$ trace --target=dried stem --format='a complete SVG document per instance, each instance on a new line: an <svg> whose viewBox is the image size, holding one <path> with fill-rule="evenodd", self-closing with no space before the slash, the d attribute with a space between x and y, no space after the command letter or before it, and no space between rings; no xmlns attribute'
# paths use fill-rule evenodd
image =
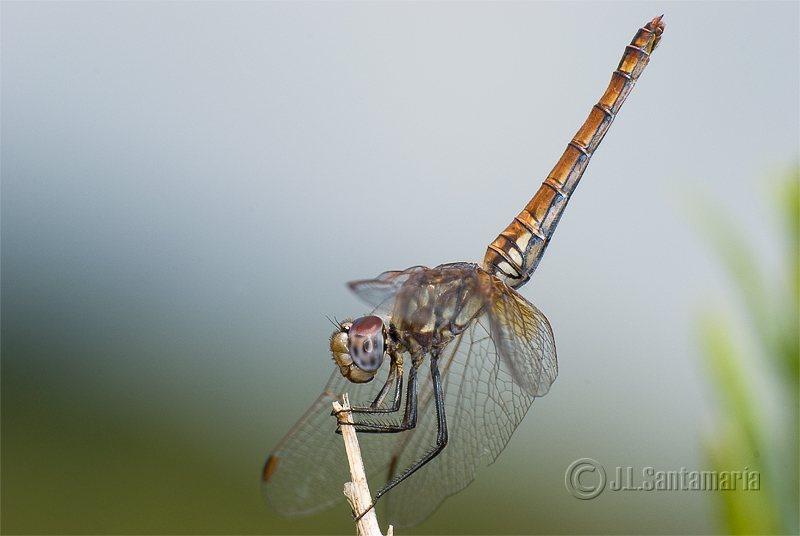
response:
<svg viewBox="0 0 800 536"><path fill-rule="evenodd" d="M352 481L344 484L344 493L356 517L357 535L362 536L382 536L378 523L367 481L360 450L350 408L348 394L343 394L343 405L333 401L333 407L338 417L342 434L344 441L349 463ZM394 528L390 525L386 536L392 536Z"/></svg>

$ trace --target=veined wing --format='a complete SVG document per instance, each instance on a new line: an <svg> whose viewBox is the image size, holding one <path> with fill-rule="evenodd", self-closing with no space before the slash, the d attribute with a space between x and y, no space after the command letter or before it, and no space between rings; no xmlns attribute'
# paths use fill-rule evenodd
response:
<svg viewBox="0 0 800 536"><path fill-rule="evenodd" d="M281 441L272 453L265 464L262 482L264 495L275 511L284 516L299 516L311 514L331 506L342 498L335 488L347 481L349 474L341 437L335 433L336 420L331 414L333 401L340 399L339 394L345 391L349 383L336 368L320 396Z"/></svg>
<svg viewBox="0 0 800 536"><path fill-rule="evenodd" d="M458 492L472 482L479 466L493 462L503 449L535 398L544 393L555 378L557 367L552 333L545 317L524 299L504 286L494 309L475 320L459 337L452 341L439 357L439 366L442 376L449 441L443 451L425 466L387 494L388 522L400 528L416 525L432 514L445 498ZM429 366L420 366L419 421L415 431L400 434L394 449L392 467L394 477L422 456L436 440L436 417Z"/></svg>
<svg viewBox="0 0 800 536"><path fill-rule="evenodd" d="M391 313L393 305L393 297L404 283L414 274L419 272L428 270L428 268L423 266L415 266L402 271L388 271L384 272L374 279L354 281L347 284L353 292L367 304L374 309L373 314L379 316L385 316Z"/></svg>
<svg viewBox="0 0 800 536"><path fill-rule="evenodd" d="M388 376L388 368L371 382L362 384L352 383L341 375L337 367L334 371L320 396L280 442L265 464L262 483L265 496L275 511L282 515L291 517L307 515L323 510L344 499L343 485L351 479L342 437L336 433L337 419L331 414L333 400L341 401L341 394L349 392L353 405L365 405L372 401ZM369 478L375 478L377 482L381 482L386 472L396 434L359 434Z"/></svg>
<svg viewBox="0 0 800 536"><path fill-rule="evenodd" d="M549 323L544 315L534 306L515 291L509 288L501 281L495 280L496 299L490 311L491 332L499 354L508 366L517 385L523 387L528 394L535 396L545 396L557 375L557 363L554 337Z"/></svg>

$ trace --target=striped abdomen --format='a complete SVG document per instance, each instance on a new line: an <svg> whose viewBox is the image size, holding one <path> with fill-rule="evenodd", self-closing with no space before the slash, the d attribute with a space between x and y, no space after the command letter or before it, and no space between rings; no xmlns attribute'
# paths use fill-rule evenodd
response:
<svg viewBox="0 0 800 536"><path fill-rule="evenodd" d="M577 185L592 155L600 143L633 86L648 63L650 53L656 48L664 28L661 17L657 17L638 31L632 42L627 48L602 98L593 108L584 124L569 144L562 156L527 206L487 249L482 266L484 270L496 276L514 289L525 283L536 268L558 222L571 194Z"/></svg>

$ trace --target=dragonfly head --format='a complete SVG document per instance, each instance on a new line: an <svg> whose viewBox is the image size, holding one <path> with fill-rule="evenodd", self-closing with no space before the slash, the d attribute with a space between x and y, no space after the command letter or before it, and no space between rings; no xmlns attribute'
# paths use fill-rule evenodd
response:
<svg viewBox="0 0 800 536"><path fill-rule="evenodd" d="M364 316L351 322L347 321L341 323L339 329L332 334L330 344L334 359L344 377L355 383L364 383L372 380L383 362L387 346L387 334L382 320L376 316Z"/></svg>

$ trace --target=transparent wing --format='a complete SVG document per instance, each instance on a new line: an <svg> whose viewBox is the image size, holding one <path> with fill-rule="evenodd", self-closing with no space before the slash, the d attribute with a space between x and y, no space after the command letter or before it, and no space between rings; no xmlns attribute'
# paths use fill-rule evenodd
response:
<svg viewBox="0 0 800 536"><path fill-rule="evenodd" d="M275 511L284 516L297 516L308 515L331 506L341 498L341 490L337 493L336 486L341 487L348 478L348 468L343 448L338 448L342 438L335 433L336 425L335 417L331 416L332 402L340 398L336 395L343 390L348 381L335 370L321 395L282 440L270 456L264 468L263 489L266 498Z"/></svg>
<svg viewBox="0 0 800 536"><path fill-rule="evenodd" d="M447 446L438 456L386 495L389 522L400 528L412 526L422 521L435 511L444 499L466 487L474 480L478 467L493 462L504 448L536 396L545 393L538 386L553 383L557 369L554 343L549 324L543 315L515 292L504 288L499 299L489 313L480 317L458 338L450 343L438 360L442 377L449 438ZM397 471L401 471L415 461L434 444L436 435L436 418L429 367L422 366L420 372L420 420L414 433L400 435L393 454L397 459ZM537 385L537 390L531 390L528 385Z"/></svg>
<svg viewBox="0 0 800 536"><path fill-rule="evenodd" d="M352 405L366 405L373 400L388 375L388 369L370 383L356 385L343 377L336 368L320 396L280 442L265 464L262 484L264 493L269 503L279 514L290 517L308 515L327 508L344 499L342 491L344 483L351 480L348 464L341 435L336 433L337 419L332 414L332 401L341 399L341 393L349 392ZM397 434L358 434L368 472L368 478L375 478L376 484L383 481Z"/></svg>
<svg viewBox="0 0 800 536"><path fill-rule="evenodd" d="M402 271L390 271L384 272L374 279L354 281L347 284L353 292L368 305L375 309L372 314L382 316L390 314L393 304L393 297L410 276L416 273L428 270L425 266L415 266Z"/></svg>

